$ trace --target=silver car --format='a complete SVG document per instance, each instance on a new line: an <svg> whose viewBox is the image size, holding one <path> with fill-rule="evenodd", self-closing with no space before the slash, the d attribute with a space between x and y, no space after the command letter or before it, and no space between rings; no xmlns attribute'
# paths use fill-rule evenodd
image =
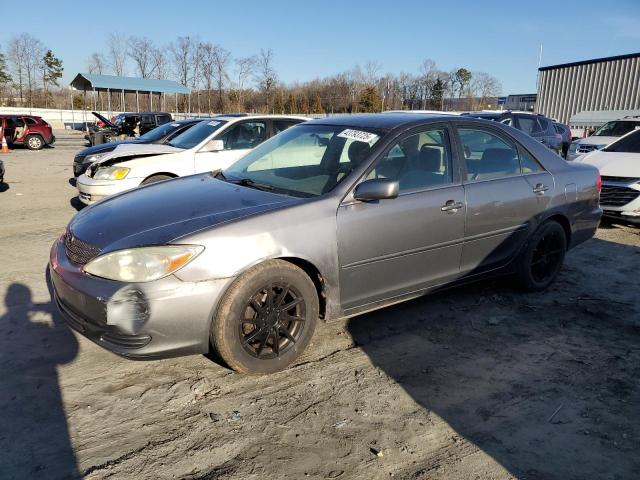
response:
<svg viewBox="0 0 640 480"><path fill-rule="evenodd" d="M317 320L352 316L447 287L497 274L512 274L525 290L543 290L555 280L567 250L593 236L602 213L599 204L599 173L593 166L567 163L537 141L508 125L465 117L405 114L328 117L295 126L267 141L226 170L165 181L116 195L80 212L52 247L49 268L57 303L71 327L103 347L126 357L147 359L215 351L233 370L260 375L277 371L292 363L310 342Z"/></svg>

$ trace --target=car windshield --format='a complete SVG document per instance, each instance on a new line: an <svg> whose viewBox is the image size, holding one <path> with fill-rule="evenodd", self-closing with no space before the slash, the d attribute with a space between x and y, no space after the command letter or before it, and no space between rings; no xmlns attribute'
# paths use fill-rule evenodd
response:
<svg viewBox="0 0 640 480"><path fill-rule="evenodd" d="M194 147L201 143L213 133L220 129L227 122L223 120L207 120L199 123L176 137L167 143L171 146L183 149L189 149Z"/></svg>
<svg viewBox="0 0 640 480"><path fill-rule="evenodd" d="M286 130L261 145L223 172L229 181L235 181L250 186L260 187L298 196L310 197L324 194L332 189L345 178L362 162L366 160L371 149L380 140L380 135L371 131L354 127L315 125L299 125Z"/></svg>
<svg viewBox="0 0 640 480"><path fill-rule="evenodd" d="M608 122L598 129L592 136L612 136L616 137L624 135L640 127L640 121L623 120L625 121L614 121Z"/></svg>
<svg viewBox="0 0 640 480"><path fill-rule="evenodd" d="M153 129L146 133L140 136L139 139L145 141L150 142L154 142L160 140L165 137L181 125L178 123L167 123L165 124Z"/></svg>
<svg viewBox="0 0 640 480"><path fill-rule="evenodd" d="M635 130L637 131L632 132L616 141L607 147L602 150L608 152L631 153L640 153L640 130Z"/></svg>

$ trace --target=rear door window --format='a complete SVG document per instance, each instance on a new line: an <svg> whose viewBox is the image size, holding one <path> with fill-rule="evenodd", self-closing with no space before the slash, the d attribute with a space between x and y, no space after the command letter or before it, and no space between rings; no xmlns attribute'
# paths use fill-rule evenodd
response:
<svg viewBox="0 0 640 480"><path fill-rule="evenodd" d="M301 123L300 121L292 120L273 120L273 135L275 135L287 129L296 124Z"/></svg>
<svg viewBox="0 0 640 480"><path fill-rule="evenodd" d="M251 149L263 142L266 138L266 121L250 121L248 122L242 122L230 127L230 129L220 137L224 143L225 150Z"/></svg>
<svg viewBox="0 0 640 480"><path fill-rule="evenodd" d="M467 173L467 181L477 181L501 178L520 174L521 170L518 150L515 144L487 130L472 128L460 128L458 133L464 154Z"/></svg>
<svg viewBox="0 0 640 480"><path fill-rule="evenodd" d="M162 125L170 122L171 121L171 117L167 115L159 115L157 116L156 117L157 121L157 125Z"/></svg>
<svg viewBox="0 0 640 480"><path fill-rule="evenodd" d="M518 116L517 120L518 122L518 128L525 133L532 136L536 134L541 134L542 130L537 118L532 116Z"/></svg>

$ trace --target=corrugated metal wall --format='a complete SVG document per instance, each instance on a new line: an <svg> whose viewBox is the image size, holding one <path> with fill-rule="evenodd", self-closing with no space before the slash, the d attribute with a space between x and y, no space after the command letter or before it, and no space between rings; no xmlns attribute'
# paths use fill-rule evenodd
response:
<svg viewBox="0 0 640 480"><path fill-rule="evenodd" d="M575 65L560 66L556 68L542 69L539 72L538 95L536 107L536 111L566 124L573 114L587 110L640 109L640 56L630 58L606 60L598 62Z"/></svg>

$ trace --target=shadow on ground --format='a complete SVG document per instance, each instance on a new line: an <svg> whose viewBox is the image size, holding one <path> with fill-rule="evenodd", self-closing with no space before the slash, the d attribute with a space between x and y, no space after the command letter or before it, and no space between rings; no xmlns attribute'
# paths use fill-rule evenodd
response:
<svg viewBox="0 0 640 480"><path fill-rule="evenodd" d="M586 246L580 257L590 265L579 267L582 274L591 267L594 273L580 278L576 269L567 264L551 291L537 294L521 294L510 288L508 280L492 281L451 290L352 319L348 326L356 344L362 348L374 364L395 380L419 405L446 421L455 432L491 457L519 479L623 479L640 478L640 409L640 306L635 293L620 301L611 293L614 286L597 275L598 269L619 265L621 279L629 278L640 264L640 248L593 239ZM431 478L430 466L416 465L404 472L407 478Z"/></svg>
<svg viewBox="0 0 640 480"><path fill-rule="evenodd" d="M74 359L78 350L76 338L58 315L52 302L33 303L30 288L20 283L12 283L8 288L4 300L7 312L0 320L0 454L0 477L8 479L44 478L49 479L72 479L78 477L75 458L70 439L58 376L57 367Z"/></svg>

